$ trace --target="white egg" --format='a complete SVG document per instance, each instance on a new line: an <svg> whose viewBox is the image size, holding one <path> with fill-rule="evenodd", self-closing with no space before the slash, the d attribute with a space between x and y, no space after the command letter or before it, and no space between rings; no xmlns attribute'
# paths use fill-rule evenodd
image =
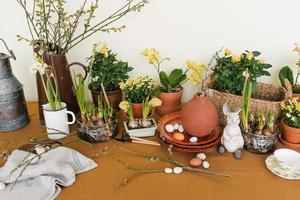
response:
<svg viewBox="0 0 300 200"><path fill-rule="evenodd" d="M174 130L178 130L179 126L179 124L177 123L173 125L174 129Z"/></svg>
<svg viewBox="0 0 300 200"><path fill-rule="evenodd" d="M202 160L205 160L206 159L206 155L203 153L199 153L195 156Z"/></svg>
<svg viewBox="0 0 300 200"><path fill-rule="evenodd" d="M173 170L174 173L177 174L181 174L183 171L184 170L180 167L175 167Z"/></svg>
<svg viewBox="0 0 300 200"><path fill-rule="evenodd" d="M169 132L174 132L174 126L171 124L167 124L165 127L165 129Z"/></svg>
<svg viewBox="0 0 300 200"><path fill-rule="evenodd" d="M184 129L182 125L179 125L178 130L178 131L182 133L183 131L184 133Z"/></svg>
<svg viewBox="0 0 300 200"><path fill-rule="evenodd" d="M203 168L207 169L211 166L210 165L208 161L203 161L202 165L203 167Z"/></svg>
<svg viewBox="0 0 300 200"><path fill-rule="evenodd" d="M28 158L29 161L30 159L30 164L33 165L37 164L37 163L39 160L39 156L37 155L30 155Z"/></svg>
<svg viewBox="0 0 300 200"><path fill-rule="evenodd" d="M198 140L198 138L196 137L192 137L188 140L192 143L196 143Z"/></svg>
<svg viewBox="0 0 300 200"><path fill-rule="evenodd" d="M173 171L171 168L165 168L164 171L166 174L170 174L174 172Z"/></svg>
<svg viewBox="0 0 300 200"><path fill-rule="evenodd" d="M0 181L0 190L4 190L6 188L6 184Z"/></svg>

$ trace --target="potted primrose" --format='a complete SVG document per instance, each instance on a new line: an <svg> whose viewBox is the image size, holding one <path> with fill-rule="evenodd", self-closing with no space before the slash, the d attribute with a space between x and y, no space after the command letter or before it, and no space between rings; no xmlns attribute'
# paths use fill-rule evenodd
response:
<svg viewBox="0 0 300 200"><path fill-rule="evenodd" d="M133 108L131 103L127 101L122 101L119 106L126 113L127 113L129 120L124 122L124 126L127 133L132 137L146 137L155 135L155 131L157 127L157 125L154 119L155 118L150 117L153 112L154 108L161 105L162 104L161 100L155 97L153 97L150 101L148 96L144 101L143 101L142 106L142 118L135 118L133 114Z"/></svg>
<svg viewBox="0 0 300 200"><path fill-rule="evenodd" d="M163 115L180 110L181 108L181 100L183 93L183 89L182 85L187 81L187 74L188 70L183 71L182 69L177 68L173 70L168 74L164 71L161 70L161 64L165 61L171 60L168 58L161 58L160 53L154 48L147 48L140 54L148 58L148 63L154 66L158 74L161 86L159 87L160 91L158 98L162 100L162 105L156 108L156 112L160 115Z"/></svg>
<svg viewBox="0 0 300 200"><path fill-rule="evenodd" d="M94 104L88 103L86 90L83 77L80 73L74 76L74 81L73 79L77 100L80 108L80 112L77 116L78 129L79 137L84 140L88 142L93 143L106 142L116 134L117 122L113 114L113 109L110 105L104 89L103 88L104 93L105 101L102 99L102 95L97 97L97 108Z"/></svg>
<svg viewBox="0 0 300 200"><path fill-rule="evenodd" d="M89 64L87 68L90 76L90 81L88 86L92 94L93 101L95 105L98 105L98 97L100 96L104 99L104 94L101 85L102 82L108 97L109 101L114 109L117 110L119 109L118 105L122 100L122 92L119 86L119 83L125 81L129 78L128 74L133 68L129 66L127 62L124 62L116 58L116 54L109 50L105 43L100 43L98 44L94 44L93 51L92 55L88 58Z"/></svg>
<svg viewBox="0 0 300 200"><path fill-rule="evenodd" d="M273 150L274 147L278 140L278 131L274 125L275 120L274 119L274 112L269 110L266 114L261 110L257 110L255 115L249 113L249 103L251 98L252 90L252 80L248 71L243 73L245 80L242 95L243 93L242 100L242 114L241 127L245 143L244 146L249 152L263 154L267 153Z"/></svg>

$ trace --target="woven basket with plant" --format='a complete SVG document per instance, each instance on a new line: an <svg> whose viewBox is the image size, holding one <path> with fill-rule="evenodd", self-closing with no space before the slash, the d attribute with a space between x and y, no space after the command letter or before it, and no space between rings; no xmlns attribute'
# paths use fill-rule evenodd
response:
<svg viewBox="0 0 300 200"><path fill-rule="evenodd" d="M288 89L278 86L257 82L257 78L265 75L269 76L270 74L265 70L271 67L271 65L266 63L262 60L257 59L261 52L255 51L252 52L248 51L237 56L232 54L230 49L225 49L223 57L216 56L216 63L212 70L212 72L206 82L206 92L217 108L219 115L219 120L221 125L226 125L226 119L222 112L223 105L226 103L230 105L230 107L241 107L242 97L241 95L243 87L244 79L243 72L248 70L252 78L253 91L249 105L249 113L255 113L258 109L265 113L274 112L274 119L276 124L279 123L282 116L282 112L280 108L280 103L288 99L292 94L291 87L287 87ZM286 85L290 85L287 81Z"/></svg>

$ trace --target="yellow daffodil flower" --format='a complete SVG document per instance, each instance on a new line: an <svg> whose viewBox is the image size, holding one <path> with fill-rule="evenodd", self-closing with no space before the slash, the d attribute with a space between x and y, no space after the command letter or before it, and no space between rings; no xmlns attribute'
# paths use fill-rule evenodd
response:
<svg viewBox="0 0 300 200"><path fill-rule="evenodd" d="M122 101L121 103L120 101L119 108L121 109L125 112L127 112L129 108L130 104L130 103L126 101Z"/></svg>
<svg viewBox="0 0 300 200"><path fill-rule="evenodd" d="M97 44L95 48L96 52L101 53L99 54L103 54L107 59L109 52L109 50L106 43L100 43L98 44Z"/></svg>
<svg viewBox="0 0 300 200"><path fill-rule="evenodd" d="M239 62L241 60L241 56L239 55L233 55L232 58L232 62L235 63Z"/></svg>
<svg viewBox="0 0 300 200"><path fill-rule="evenodd" d="M248 52L246 55L246 57L248 60L252 60L254 56L254 55L252 52Z"/></svg>
<svg viewBox="0 0 300 200"><path fill-rule="evenodd" d="M154 108L155 107L161 106L162 105L162 101L158 98L154 97L155 98L152 98L149 102L150 107Z"/></svg>
<svg viewBox="0 0 300 200"><path fill-rule="evenodd" d="M224 51L225 56L231 55L232 53L231 49L226 48Z"/></svg>

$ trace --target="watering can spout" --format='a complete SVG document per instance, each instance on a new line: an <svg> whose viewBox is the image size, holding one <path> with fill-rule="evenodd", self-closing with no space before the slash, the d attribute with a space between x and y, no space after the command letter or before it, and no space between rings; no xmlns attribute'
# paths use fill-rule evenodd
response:
<svg viewBox="0 0 300 200"><path fill-rule="evenodd" d="M13 51L9 49L4 39L0 38L0 42L1 40L5 46L5 47L9 53L11 58L14 58L12 59L16 60L16 57Z"/></svg>

